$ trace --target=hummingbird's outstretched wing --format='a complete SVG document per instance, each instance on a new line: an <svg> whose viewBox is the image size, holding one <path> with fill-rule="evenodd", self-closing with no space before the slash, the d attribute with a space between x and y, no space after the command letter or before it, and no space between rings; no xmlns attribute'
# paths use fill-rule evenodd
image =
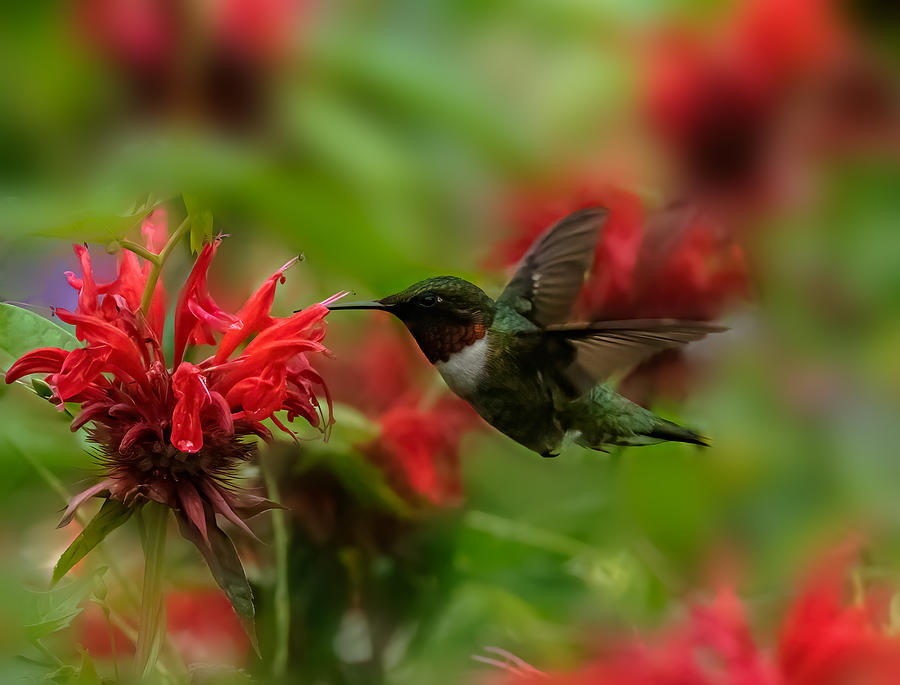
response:
<svg viewBox="0 0 900 685"><path fill-rule="evenodd" d="M558 371L570 383L573 394L579 395L605 379L615 371L632 367L660 351L700 339L710 333L724 331L724 327L704 322L667 319L636 319L632 320L570 323L548 325L541 333L546 343L549 358L560 360Z"/></svg>
<svg viewBox="0 0 900 685"><path fill-rule="evenodd" d="M514 275L497 300L499 305L507 305L540 327L566 320L578 295L584 284L585 275L592 263L599 230L609 213L606 208L589 208L572 213L549 228L531 247L518 264Z"/></svg>

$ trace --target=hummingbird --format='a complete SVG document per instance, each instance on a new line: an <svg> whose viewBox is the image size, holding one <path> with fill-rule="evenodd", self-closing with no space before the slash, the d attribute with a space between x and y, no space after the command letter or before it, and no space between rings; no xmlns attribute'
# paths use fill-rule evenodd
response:
<svg viewBox="0 0 900 685"><path fill-rule="evenodd" d="M547 229L533 244L516 267L513 277L495 301L474 283L450 275L425 279L379 300L329 304L329 310L367 309L389 312L403 322L428 360L435 366L451 390L470 404L488 423L512 439L545 457L555 457L567 435L583 446L605 452L612 446L649 445L667 440L708 446L708 440L694 431L667 420L621 396L604 382L614 371L628 368L664 349L679 346L724 329L706 322L665 319L643 319L608 321L569 321L571 311L589 270L600 231L610 212L604 208L589 208L572 213Z"/></svg>

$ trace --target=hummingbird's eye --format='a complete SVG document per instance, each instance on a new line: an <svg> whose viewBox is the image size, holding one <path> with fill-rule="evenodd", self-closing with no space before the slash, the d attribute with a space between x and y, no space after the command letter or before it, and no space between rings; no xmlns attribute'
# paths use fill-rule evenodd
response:
<svg viewBox="0 0 900 685"><path fill-rule="evenodd" d="M431 307L435 305L441 298L432 293L426 293L419 298L419 304L424 307Z"/></svg>

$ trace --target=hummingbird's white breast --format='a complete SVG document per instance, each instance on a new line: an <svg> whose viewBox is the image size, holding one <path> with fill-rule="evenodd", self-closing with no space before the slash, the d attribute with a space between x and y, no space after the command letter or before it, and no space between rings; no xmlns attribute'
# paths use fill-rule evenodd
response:
<svg viewBox="0 0 900 685"><path fill-rule="evenodd" d="M464 397L472 394L476 389L486 364L488 353L488 339L490 334L487 334L473 343L450 355L448 361L439 361L434 364L449 387L457 394Z"/></svg>

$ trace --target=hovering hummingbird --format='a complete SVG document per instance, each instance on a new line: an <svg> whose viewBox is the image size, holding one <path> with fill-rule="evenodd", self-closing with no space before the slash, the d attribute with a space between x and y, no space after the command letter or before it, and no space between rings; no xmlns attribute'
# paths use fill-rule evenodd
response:
<svg viewBox="0 0 900 685"><path fill-rule="evenodd" d="M661 350L694 341L723 328L708 323L667 319L573 322L567 320L592 262L599 231L609 213L607 209L594 208L575 212L552 226L533 244L517 266L513 277L496 301L471 282L451 276L428 278L381 300L330 304L329 309L370 309L388 311L404 323L429 361L434 364L451 390L469 403L487 422L511 438L545 457L555 457L564 438L570 434L578 444L600 451L615 445L646 445L670 440L708 446L706 439L694 431L661 418L613 391L604 381L613 371L631 366Z"/></svg>

